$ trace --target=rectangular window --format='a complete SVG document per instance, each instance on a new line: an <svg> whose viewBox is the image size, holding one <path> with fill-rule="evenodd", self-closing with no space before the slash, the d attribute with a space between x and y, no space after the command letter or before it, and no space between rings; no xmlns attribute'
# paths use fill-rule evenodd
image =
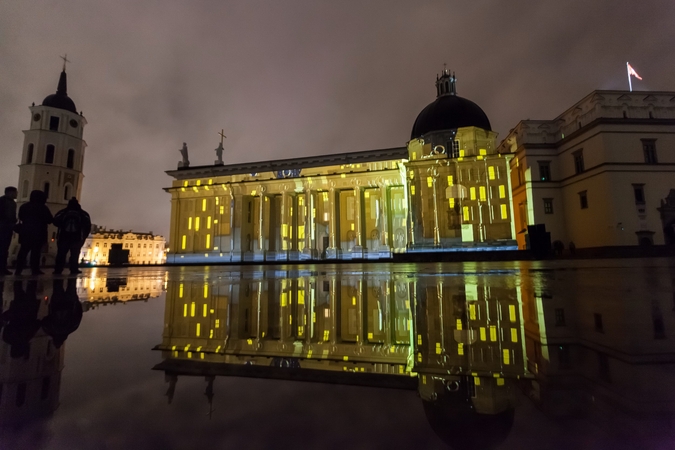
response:
<svg viewBox="0 0 675 450"><path fill-rule="evenodd" d="M648 164L657 164L658 162L656 153L656 149L655 145L656 139L641 139L642 143L645 163Z"/></svg>
<svg viewBox="0 0 675 450"><path fill-rule="evenodd" d="M463 220L467 223L470 219L469 207L468 206L464 206L463 209Z"/></svg>
<svg viewBox="0 0 675 450"><path fill-rule="evenodd" d="M52 131L58 131L59 125L59 118L55 116L51 116L50 119L49 126L49 130Z"/></svg>
<svg viewBox="0 0 675 450"><path fill-rule="evenodd" d="M540 181L551 181L550 163L549 161L538 161L539 169Z"/></svg>
<svg viewBox="0 0 675 450"><path fill-rule="evenodd" d="M503 198L502 199L506 197L505 192L505 187L504 185L500 185L499 188L499 198Z"/></svg>
<svg viewBox="0 0 675 450"><path fill-rule="evenodd" d="M186 249L186 235L183 235L182 238L181 248L184 250Z"/></svg>
<svg viewBox="0 0 675 450"><path fill-rule="evenodd" d="M476 200L476 191L475 187L471 187L470 190L470 199L472 200Z"/></svg>
<svg viewBox="0 0 675 450"><path fill-rule="evenodd" d="M201 218L197 217L195 219L195 231L199 231L200 225L200 219ZM140 248L140 245L139 246Z"/></svg>
<svg viewBox="0 0 675 450"><path fill-rule="evenodd" d="M188 229L191 230L192 228L192 217L189 217L188 220Z"/></svg>
<svg viewBox="0 0 675 450"><path fill-rule="evenodd" d="M448 174L447 179L448 186L453 186L453 176Z"/></svg>
<svg viewBox="0 0 675 450"><path fill-rule="evenodd" d="M555 311L555 326L558 327L562 327L566 326L565 315L565 313L563 308L556 308Z"/></svg>
<svg viewBox="0 0 675 450"><path fill-rule="evenodd" d="M495 167L493 166L488 166L488 176L489 180L495 180Z"/></svg>
<svg viewBox="0 0 675 450"><path fill-rule="evenodd" d="M202 211L206 211L207 205L207 201L208 200L204 199L202 201Z"/></svg>
<svg viewBox="0 0 675 450"><path fill-rule="evenodd" d="M645 205L644 184L633 184L634 196L636 206L637 205Z"/></svg>
<svg viewBox="0 0 675 450"><path fill-rule="evenodd" d="M485 202L487 199L485 186L480 186L479 189L479 195L480 201L481 201Z"/></svg>
<svg viewBox="0 0 675 450"><path fill-rule="evenodd" d="M544 205L544 213L547 214L553 214L553 199L551 198L545 198L543 199Z"/></svg>
<svg viewBox="0 0 675 450"><path fill-rule="evenodd" d="M588 207L587 191L582 191L580 192L579 193L580 205L581 209L587 209Z"/></svg>
<svg viewBox="0 0 675 450"><path fill-rule="evenodd" d="M508 217L507 209L507 205L506 204L502 204L501 206L500 204L501 219L506 220Z"/></svg>
<svg viewBox="0 0 675 450"><path fill-rule="evenodd" d="M206 249L209 249L211 244L210 239L211 241L211 236L212 235L208 234L206 236Z"/></svg>
<svg viewBox="0 0 675 450"><path fill-rule="evenodd" d="M573 153L575 170L575 174L579 174L583 172L585 169L584 165L583 150L579 150Z"/></svg>

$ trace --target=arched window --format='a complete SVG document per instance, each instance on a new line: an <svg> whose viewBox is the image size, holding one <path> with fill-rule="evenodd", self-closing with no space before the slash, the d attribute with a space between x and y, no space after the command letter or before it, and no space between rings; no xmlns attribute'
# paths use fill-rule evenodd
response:
<svg viewBox="0 0 675 450"><path fill-rule="evenodd" d="M49 182L45 182L43 191L45 195L45 198L49 199L50 184Z"/></svg>
<svg viewBox="0 0 675 450"><path fill-rule="evenodd" d="M29 182L28 180L24 180L23 182L22 191L22 198L27 198L29 193Z"/></svg>
<svg viewBox="0 0 675 450"><path fill-rule="evenodd" d="M54 161L54 157L55 149L54 145L49 144L46 148L45 161L45 163L49 164L53 164Z"/></svg>
<svg viewBox="0 0 675 450"><path fill-rule="evenodd" d="M35 145L31 143L28 145L27 152L26 164L31 164L33 159L34 146Z"/></svg>
<svg viewBox="0 0 675 450"><path fill-rule="evenodd" d="M72 187L70 184L66 184L64 187L64 200L70 200L70 199L72 196Z"/></svg>
<svg viewBox="0 0 675 450"><path fill-rule="evenodd" d="M68 151L67 162L67 168L72 169L74 166L74 162L75 152L73 149L69 149Z"/></svg>

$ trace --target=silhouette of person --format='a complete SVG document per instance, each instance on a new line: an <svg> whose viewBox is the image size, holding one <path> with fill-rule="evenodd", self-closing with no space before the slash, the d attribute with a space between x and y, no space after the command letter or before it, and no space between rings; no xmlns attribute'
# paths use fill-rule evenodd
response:
<svg viewBox="0 0 675 450"><path fill-rule="evenodd" d="M60 348L68 336L78 328L81 322L83 314L83 309L77 294L76 283L76 278L69 278L67 282L67 287L65 292L63 288L63 280L53 280L53 293L49 304L47 316L42 319L42 328L46 334L52 337L53 344L56 348Z"/></svg>
<svg viewBox="0 0 675 450"><path fill-rule="evenodd" d="M82 273L78 268L79 257L81 248L90 232L92 227L90 217L88 213L82 209L77 199L73 197L69 201L67 207L57 212L54 218L54 225L58 227L57 242L57 252L55 260L55 267L54 274L61 274L63 270L67 253L70 253L69 262L70 274Z"/></svg>
<svg viewBox="0 0 675 450"><path fill-rule="evenodd" d="M9 248L17 220L16 213L16 199L19 191L14 187L6 187L4 191L4 195L0 197L0 276L12 274L7 269L7 261Z"/></svg>
<svg viewBox="0 0 675 450"><path fill-rule="evenodd" d="M21 281L15 281L13 286L14 294L14 299L10 304L9 309L2 314L3 319L6 323L2 335L3 341L10 345L10 356L13 358L28 358L30 350L30 342L40 328L40 321L37 319L40 303L36 296L37 288L37 281L31 279L27 284L27 288L25 292Z"/></svg>
<svg viewBox="0 0 675 450"><path fill-rule="evenodd" d="M39 190L35 190L31 192L29 202L22 205L19 209L18 217L20 222L19 235L20 250L17 256L15 275L20 275L25 266L27 254L30 253L30 262L32 273L36 275L44 273L40 271L40 257L43 246L47 243L48 237L48 224L52 223L53 217L49 209L46 205L46 196L44 192Z"/></svg>

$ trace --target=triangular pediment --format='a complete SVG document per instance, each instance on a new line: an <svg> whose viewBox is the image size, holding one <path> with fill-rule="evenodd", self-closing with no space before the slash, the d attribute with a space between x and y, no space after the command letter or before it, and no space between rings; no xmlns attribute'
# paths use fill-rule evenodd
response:
<svg viewBox="0 0 675 450"><path fill-rule="evenodd" d="M626 94L624 94L620 96L619 95L618 100L625 101L631 101L632 99L632 97Z"/></svg>
<svg viewBox="0 0 675 450"><path fill-rule="evenodd" d="M657 99L656 97L652 95L648 95L642 100L646 102L648 101L652 101L651 102L658 100Z"/></svg>
<svg viewBox="0 0 675 450"><path fill-rule="evenodd" d="M597 93L595 93L591 99L591 101L602 101L606 99L601 95Z"/></svg>

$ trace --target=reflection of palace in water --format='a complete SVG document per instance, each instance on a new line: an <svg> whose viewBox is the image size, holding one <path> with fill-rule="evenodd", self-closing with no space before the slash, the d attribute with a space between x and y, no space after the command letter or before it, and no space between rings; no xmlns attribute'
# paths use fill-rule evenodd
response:
<svg viewBox="0 0 675 450"><path fill-rule="evenodd" d="M164 277L146 276L123 278L97 277L93 271L90 277L46 280L10 281L0 282L0 313L0 431L9 430L50 418L59 405L59 395L62 370L64 366L65 342L68 336L78 328L84 312L104 304L148 299L159 296L164 291ZM45 437L39 434L34 437L39 440Z"/></svg>
<svg viewBox="0 0 675 450"><path fill-rule="evenodd" d="M417 389L432 427L443 437L452 428L478 426L501 430L490 435L507 436L513 417L516 380L525 375L523 327L517 293L513 286L495 283L491 286L476 276L442 276L411 278L408 274L370 273L332 273L269 271L214 284L207 282L168 282L164 338L159 348L165 360L155 368L166 372L171 401L179 375L206 376L208 399L212 400L214 376L242 376ZM463 438L454 435L447 438L453 441Z"/></svg>

